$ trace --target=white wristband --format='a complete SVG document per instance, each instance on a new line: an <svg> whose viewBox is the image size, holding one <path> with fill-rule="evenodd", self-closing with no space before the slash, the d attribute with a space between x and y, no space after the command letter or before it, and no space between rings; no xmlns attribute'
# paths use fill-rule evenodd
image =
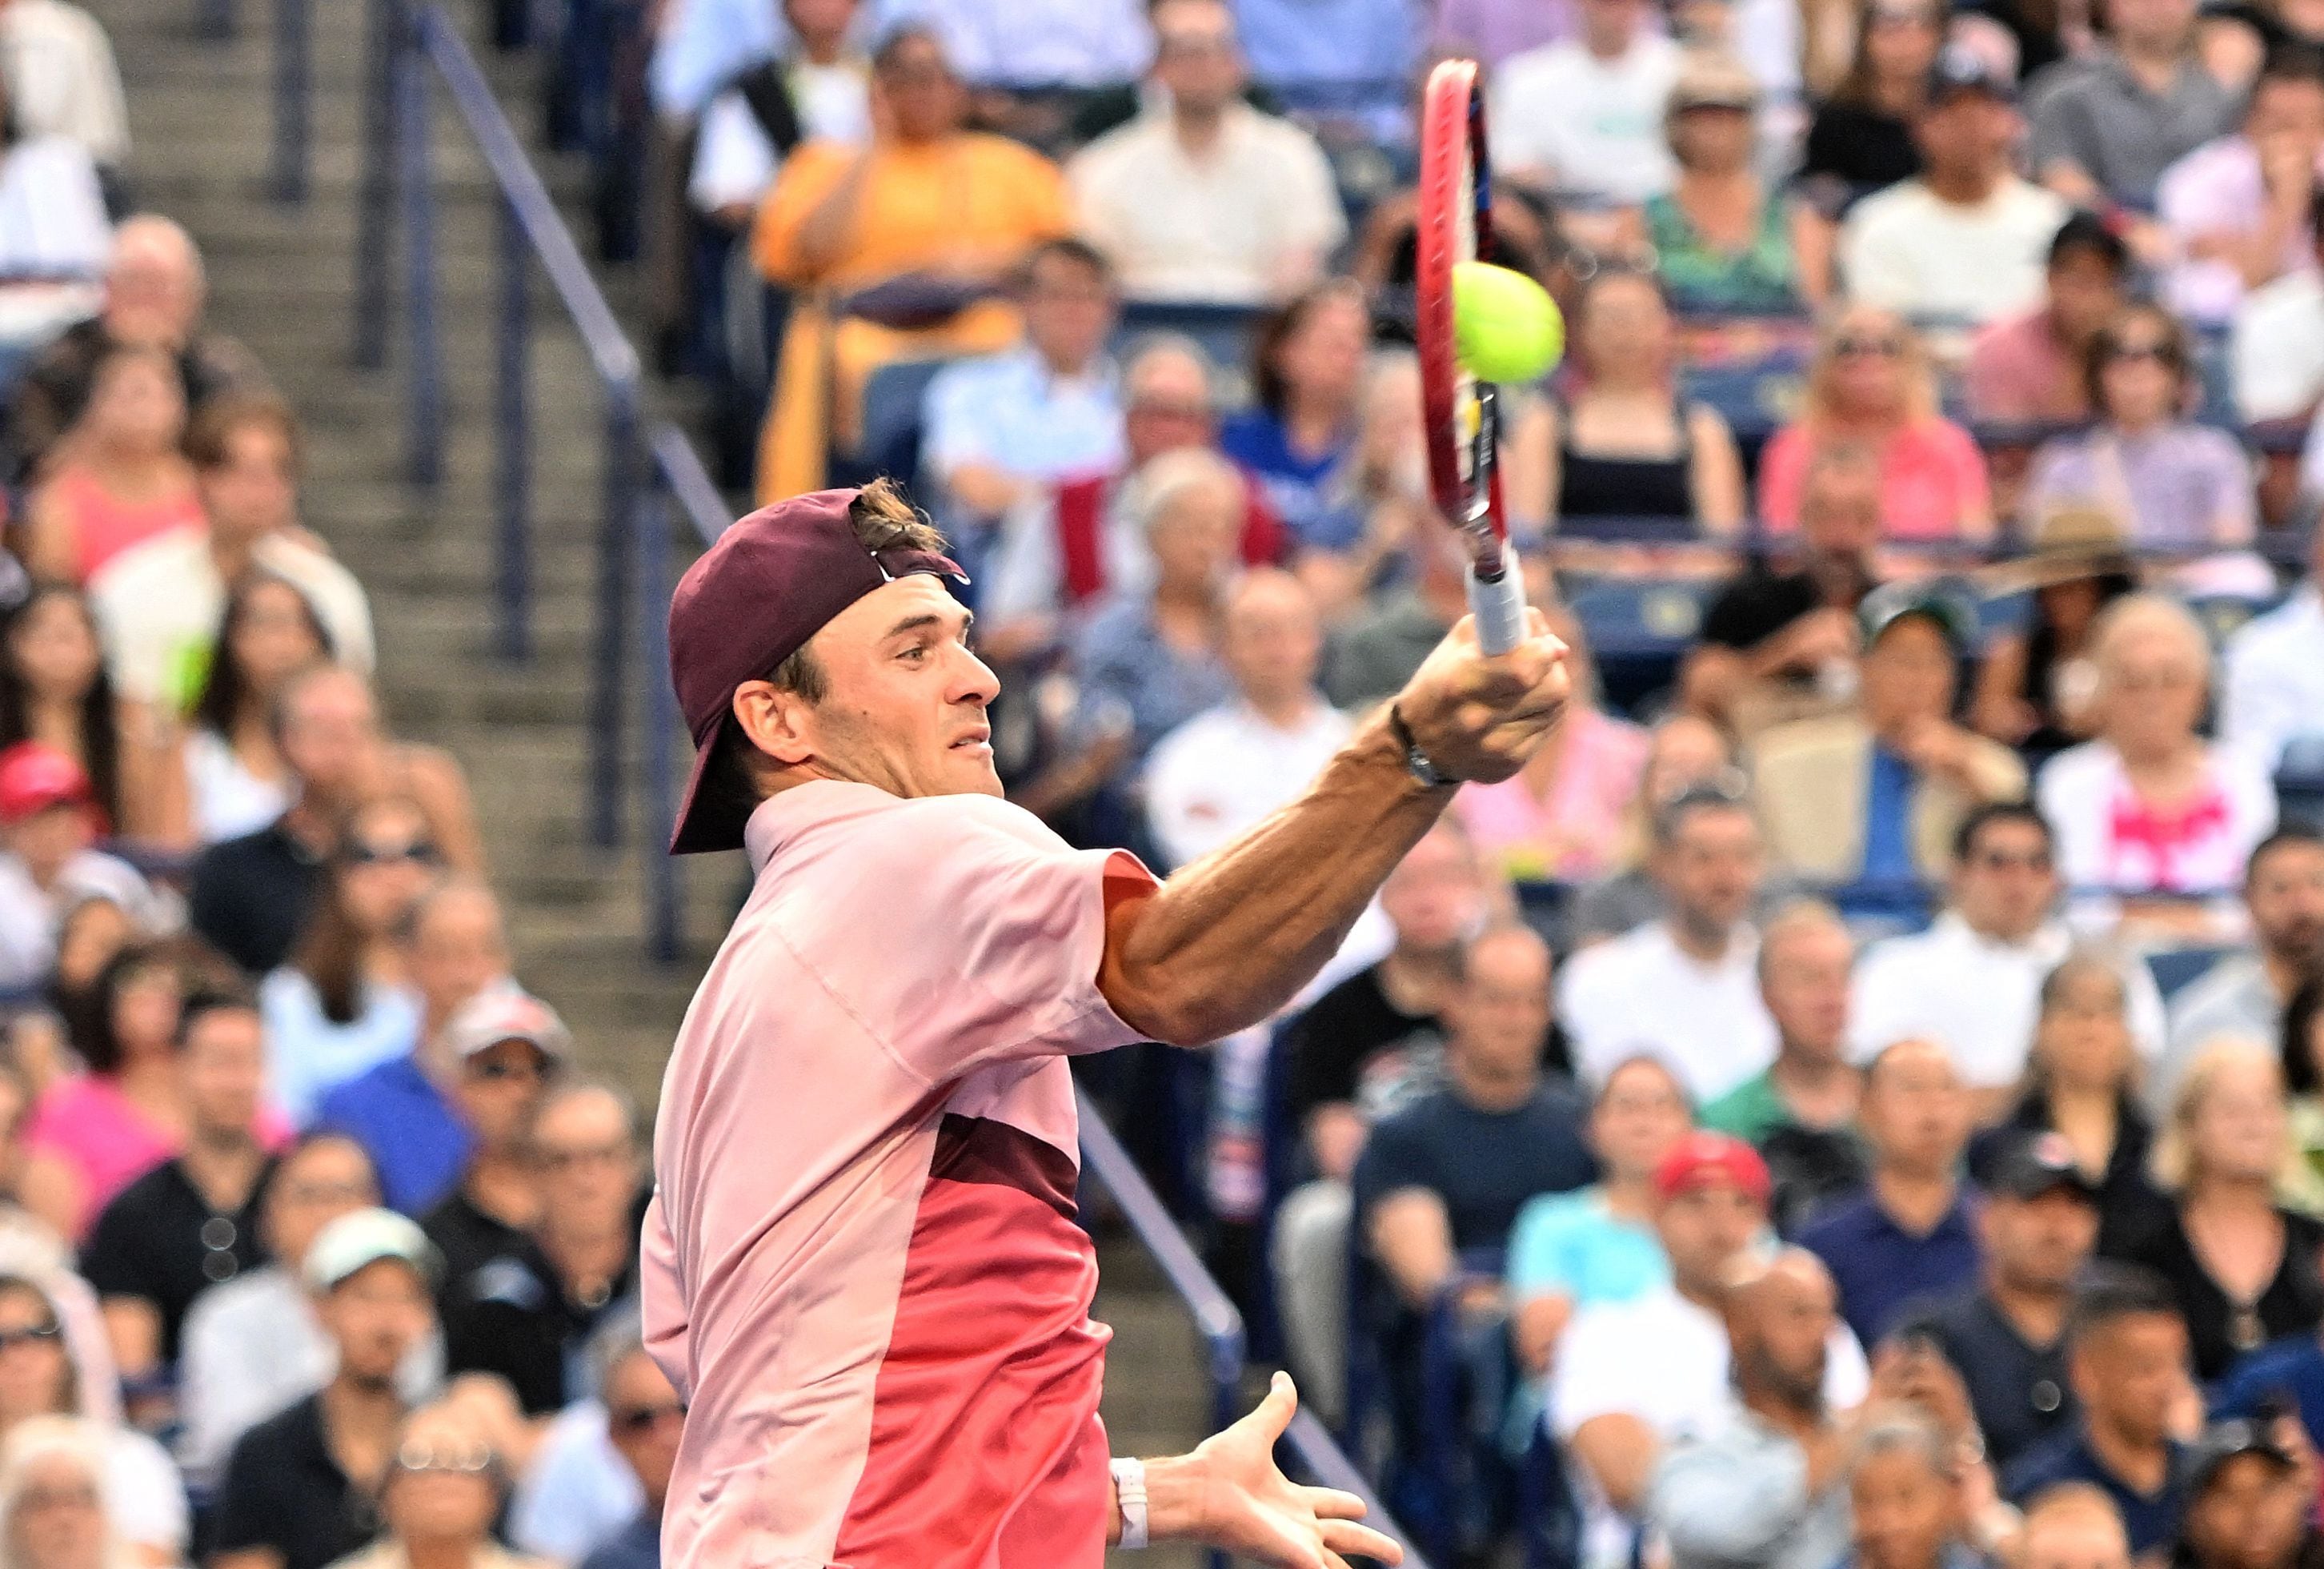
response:
<svg viewBox="0 0 2324 1569"><path fill-rule="evenodd" d="M1149 1545L1148 1504L1145 1465L1138 1459L1113 1459L1110 1466L1120 1517L1121 1527L1118 1547L1126 1550L1144 1549Z"/></svg>

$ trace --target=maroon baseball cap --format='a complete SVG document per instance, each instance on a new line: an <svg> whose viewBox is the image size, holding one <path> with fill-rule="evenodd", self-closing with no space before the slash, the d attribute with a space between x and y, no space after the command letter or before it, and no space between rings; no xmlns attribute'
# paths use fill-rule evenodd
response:
<svg viewBox="0 0 2324 1569"><path fill-rule="evenodd" d="M888 582L918 573L967 580L954 561L936 552L906 549L869 551L858 541L848 513L860 491L836 488L796 496L754 512L733 523L685 573L673 594L667 634L670 675L679 706L697 754L669 843L672 854L740 848L746 817L714 807L696 809L705 769L731 718L733 695L742 684L765 678L843 610Z"/></svg>

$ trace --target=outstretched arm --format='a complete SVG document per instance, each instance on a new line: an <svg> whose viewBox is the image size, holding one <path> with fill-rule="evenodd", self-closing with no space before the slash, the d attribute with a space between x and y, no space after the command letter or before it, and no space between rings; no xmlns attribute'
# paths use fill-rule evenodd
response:
<svg viewBox="0 0 2324 1569"><path fill-rule="evenodd" d="M1412 774L1385 708L1367 720L1305 794L1243 836L1179 872L1159 887L1131 891L1111 905L1098 985L1120 1019L1154 1039L1189 1046L1209 1042L1263 1020L1293 997L1329 958L1382 881L1451 801L1452 786L1425 787ZM1563 646L1536 611L1528 611L1531 636L1508 655L1485 659L1465 618L1429 657L1392 705L1431 761L1457 780L1498 780L1517 772L1556 722L1570 689Z"/></svg>

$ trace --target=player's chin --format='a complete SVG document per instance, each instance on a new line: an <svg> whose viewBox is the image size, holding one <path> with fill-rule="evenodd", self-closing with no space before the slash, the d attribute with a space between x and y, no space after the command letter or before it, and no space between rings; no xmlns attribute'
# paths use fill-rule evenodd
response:
<svg viewBox="0 0 2324 1569"><path fill-rule="evenodd" d="M982 742L946 748L941 771L946 785L945 793L1002 796L1005 792L995 766L994 756L989 743Z"/></svg>

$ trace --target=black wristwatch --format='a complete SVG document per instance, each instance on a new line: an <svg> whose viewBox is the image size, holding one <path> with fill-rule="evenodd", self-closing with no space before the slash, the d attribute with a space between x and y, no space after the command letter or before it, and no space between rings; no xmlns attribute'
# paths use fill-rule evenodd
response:
<svg viewBox="0 0 2324 1569"><path fill-rule="evenodd" d="M1456 785L1462 782L1441 771L1419 745L1408 725L1392 702L1388 712L1388 721L1393 736L1402 747L1407 770L1424 787L1437 788Z"/></svg>

